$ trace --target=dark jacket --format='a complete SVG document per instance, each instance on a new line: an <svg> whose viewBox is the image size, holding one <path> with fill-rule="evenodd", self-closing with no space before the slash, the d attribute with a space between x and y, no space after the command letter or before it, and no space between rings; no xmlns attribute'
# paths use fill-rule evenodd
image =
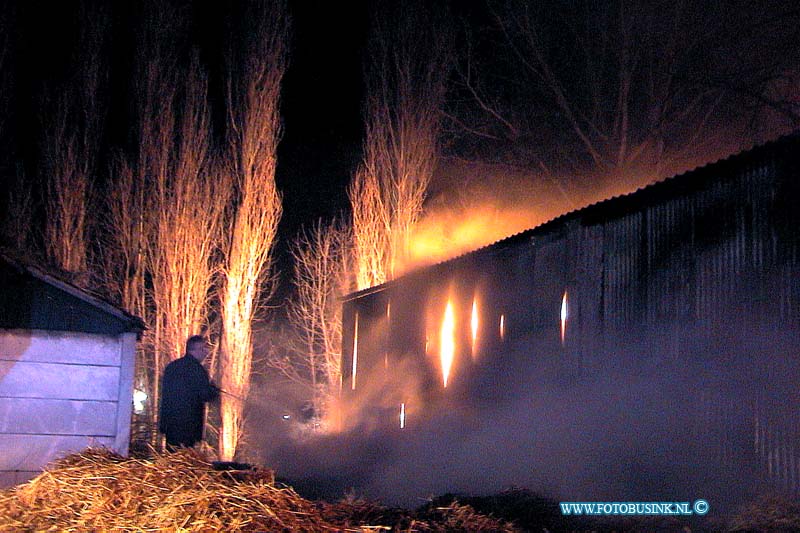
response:
<svg viewBox="0 0 800 533"><path fill-rule="evenodd" d="M220 392L210 381L206 370L195 357L188 354L172 362L165 368L162 380L160 414L159 431L166 435L167 443L172 446L192 446L202 439L204 416L204 404L215 399Z"/></svg>

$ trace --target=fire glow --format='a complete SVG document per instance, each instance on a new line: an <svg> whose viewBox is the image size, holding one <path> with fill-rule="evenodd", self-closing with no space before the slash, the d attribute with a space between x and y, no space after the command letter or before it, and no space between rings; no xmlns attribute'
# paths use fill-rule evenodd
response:
<svg viewBox="0 0 800 533"><path fill-rule="evenodd" d="M562 298L560 315L561 331L561 342L563 346L565 340L566 322L568 315L567 292L565 291Z"/></svg>
<svg viewBox="0 0 800 533"><path fill-rule="evenodd" d="M472 342L471 346L472 350L472 357L475 358L476 354L477 338L479 323L477 301L477 296L473 300L471 315L471 338Z"/></svg>
<svg viewBox="0 0 800 533"><path fill-rule="evenodd" d="M501 340L505 340L505 315L501 315L500 318L499 327L499 331Z"/></svg>
<svg viewBox="0 0 800 533"><path fill-rule="evenodd" d="M445 311L441 329L440 350L440 356L444 388L447 387L449 377L455 353L455 319L452 301L448 301Z"/></svg>
<svg viewBox="0 0 800 533"><path fill-rule="evenodd" d="M404 429L405 428L406 418L406 412L405 403L401 403L400 410L400 414L399 418L400 424L400 429Z"/></svg>
<svg viewBox="0 0 800 533"><path fill-rule="evenodd" d="M400 272L449 259L495 242L506 237L536 226L547 219L550 214L533 207L534 201L538 206L540 199L526 198L529 191L526 177L524 192L515 190L507 199L497 198L498 193L496 189L489 190L474 186L467 190L460 188L455 194L457 201L426 211L422 219L415 224L410 235L408 254ZM515 189L516 176L494 174L488 183L496 184L499 180Z"/></svg>

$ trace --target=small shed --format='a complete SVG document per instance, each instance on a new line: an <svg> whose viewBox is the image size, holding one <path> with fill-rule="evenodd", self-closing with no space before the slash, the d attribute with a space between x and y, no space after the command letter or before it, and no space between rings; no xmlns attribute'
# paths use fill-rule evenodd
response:
<svg viewBox="0 0 800 533"><path fill-rule="evenodd" d="M60 456L93 445L103 445L124 455L128 453L133 386L135 347L138 336L144 328L141 320L40 268L0 250L0 488L23 482L37 475L45 465Z"/></svg>

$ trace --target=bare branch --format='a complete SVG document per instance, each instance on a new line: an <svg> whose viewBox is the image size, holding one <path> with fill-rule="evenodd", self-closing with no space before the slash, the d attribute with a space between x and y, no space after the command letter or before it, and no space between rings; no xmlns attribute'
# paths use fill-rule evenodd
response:
<svg viewBox="0 0 800 533"><path fill-rule="evenodd" d="M106 83L102 58L103 37L108 20L103 12L81 12L83 23L76 59L78 76L58 92L58 96L49 98L43 107L51 112L50 117L45 123L42 166L46 185L46 214L45 235L46 255L52 264L78 277L74 281L85 286L88 281L88 265L90 230L88 212L91 208L93 184L105 116L105 102L101 96Z"/></svg>
<svg viewBox="0 0 800 533"><path fill-rule="evenodd" d="M438 155L442 105L449 59L447 32L440 27L432 31L430 20L419 20L427 11L407 9L394 18L396 26L389 26L383 17L375 17L371 48L372 53L367 75L368 95L365 108L366 131L363 161L355 176L349 192L353 215L357 279L359 289L386 281L400 273L408 260L410 232L420 215Z"/></svg>
<svg viewBox="0 0 800 533"><path fill-rule="evenodd" d="M292 255L295 263L294 282L296 292L289 305L289 320L297 336L292 359L279 359L271 361L271 365L292 380L308 386L313 393L313 402L316 412L324 419L327 414L326 408L338 394L341 381L341 305L339 299L349 288L348 277L347 244L350 238L349 231L340 223L335 221L328 225L318 222L297 238L292 248Z"/></svg>
<svg viewBox="0 0 800 533"><path fill-rule="evenodd" d="M635 176L630 183L640 183L658 173L681 171L680 161L698 161L728 147L746 132L750 112L773 107L779 111L765 114L765 127L781 123L784 132L791 128L797 108L791 101L793 91L777 90L778 84L766 82L797 71L799 11L783 2L757 5L699 4L682 0L632 4L628 2L558 2L556 7L523 0L501 0L488 5L496 24L488 40L476 42L476 49L486 45L505 48L509 53L479 58L485 62L474 77L469 70L461 93L473 102L452 112L457 119L471 127L461 129L468 137L481 137L472 144L465 138L462 149L484 151L526 164L545 159L563 180L574 174L606 177ZM474 125L475 115L489 122L489 130ZM508 122L520 133L512 136Z"/></svg>
<svg viewBox="0 0 800 533"><path fill-rule="evenodd" d="M33 217L35 206L35 200L32 187L20 164L14 177L13 186L9 188L7 199L7 213L2 225L2 234L6 243L19 253L29 253L32 229L34 228Z"/></svg>

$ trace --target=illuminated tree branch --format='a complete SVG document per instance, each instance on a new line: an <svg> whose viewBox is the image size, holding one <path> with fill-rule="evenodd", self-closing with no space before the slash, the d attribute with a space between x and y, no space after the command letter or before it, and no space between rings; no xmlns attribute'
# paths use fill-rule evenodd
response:
<svg viewBox="0 0 800 533"><path fill-rule="evenodd" d="M384 10L374 19L370 61L367 70L367 96L365 108L365 134L363 160L348 191L352 208L357 284L359 289L381 283L399 274L408 262L410 232L420 215L438 155L442 105L449 58L449 36L445 25L433 27L431 15L423 6L418 9L408 8L390 16ZM386 24L386 18L397 21L396 25Z"/></svg>
<svg viewBox="0 0 800 533"><path fill-rule="evenodd" d="M95 175L106 105L102 96L106 81L102 50L104 30L107 21L104 12L84 12L80 13L83 21L78 54L75 61L78 66L78 75L59 91L59 95L48 99L45 106L50 112L50 118L45 122L43 136L43 175L46 186L45 254L52 264L76 276L74 280L84 287L88 285L88 265L90 250L90 223L92 219L88 215L94 201L93 192Z"/></svg>
<svg viewBox="0 0 800 533"><path fill-rule="evenodd" d="M224 460L233 460L243 428L244 401L249 394L252 363L252 325L259 299L271 290L271 283L267 276L272 257L272 251L282 210L280 194L275 183L276 152L280 133L279 101L281 82L286 66L286 42L288 38L288 24L284 5L265 3L252 6L247 18L253 26L242 39L244 64L241 68L241 83L229 82L230 106L230 156L233 163L231 172L237 196L224 251L223 281L220 293L222 322L220 362L221 386L227 393L221 399L220 457Z"/></svg>
<svg viewBox="0 0 800 533"><path fill-rule="evenodd" d="M294 357L290 359L273 359L270 364L293 381L308 385L312 393L315 412L323 419L330 415L329 406L338 394L341 381L341 340L342 322L340 297L349 290L348 247L350 232L339 221L326 225L319 222L297 238L292 248L295 294L289 305L289 319L299 339L293 349Z"/></svg>

